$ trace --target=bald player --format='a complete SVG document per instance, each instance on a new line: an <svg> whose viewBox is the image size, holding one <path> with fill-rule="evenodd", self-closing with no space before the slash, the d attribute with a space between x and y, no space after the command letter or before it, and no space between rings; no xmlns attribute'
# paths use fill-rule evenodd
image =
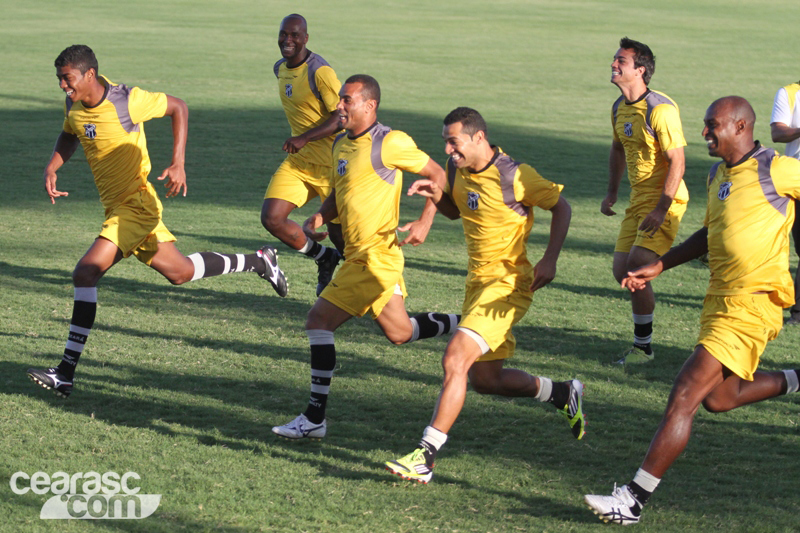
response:
<svg viewBox="0 0 800 533"><path fill-rule="evenodd" d="M753 140L755 115L749 103L741 97L729 96L713 102L706 112L703 133L710 155L723 159L712 167L708 177L708 203L703 228L659 259L632 272L622 280L622 286L633 292L643 290L647 283L664 271L708 253L711 276L700 320L701 329L695 349L676 377L664 415L641 465L631 482L615 489L611 496L585 495L585 501L602 520L622 525L638 523L642 509L666 472L687 445L695 413L701 404L709 412L723 412L798 390L798 370L771 372L756 371L766 343L777 336L782 326L782 309L794 303L792 279L788 271L789 235L795 216L793 200L800 197L800 161L777 153Z"/></svg>

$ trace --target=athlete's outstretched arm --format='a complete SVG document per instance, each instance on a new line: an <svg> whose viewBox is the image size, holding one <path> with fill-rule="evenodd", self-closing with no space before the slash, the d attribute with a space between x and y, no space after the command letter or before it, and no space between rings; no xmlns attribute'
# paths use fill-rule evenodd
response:
<svg viewBox="0 0 800 533"><path fill-rule="evenodd" d="M556 263L566 237L571 219L571 206L563 196L560 196L558 201L550 210L552 217L550 231L550 235L548 245L542 258L534 267L534 279L531 286L531 290L534 291L547 285L556 277Z"/></svg>
<svg viewBox="0 0 800 533"><path fill-rule="evenodd" d="M59 168L70 159L79 145L78 136L62 131L59 135L57 139L50 159L44 170L44 187L53 205L57 197L68 196L68 192L56 190L57 175L56 173Z"/></svg>
<svg viewBox="0 0 800 533"><path fill-rule="evenodd" d="M186 176L184 167L185 161L185 150L188 134L188 119L189 113L188 108L183 100L167 95L167 108L165 116L170 116L172 120L173 142L173 153L171 165L166 169L162 173L157 179L162 180L166 179L165 186L167 190L166 197L177 196L183 189L183 196L186 196L187 191Z"/></svg>
<svg viewBox="0 0 800 533"><path fill-rule="evenodd" d="M697 258L708 252L708 244L707 240L708 228L703 227L678 246L671 249L659 259L631 272L621 281L621 286L633 292L644 289L647 283L658 276L661 272Z"/></svg>
<svg viewBox="0 0 800 533"><path fill-rule="evenodd" d="M397 229L402 232L409 232L408 236L399 243L400 247L406 244L411 244L415 246L422 244L425 240L432 224L436 211L436 206L432 199L428 198L422 213L419 219L399 227ZM443 187L446 179L444 171L441 166L432 159L430 159L423 169L417 173L423 177L435 182L441 187Z"/></svg>

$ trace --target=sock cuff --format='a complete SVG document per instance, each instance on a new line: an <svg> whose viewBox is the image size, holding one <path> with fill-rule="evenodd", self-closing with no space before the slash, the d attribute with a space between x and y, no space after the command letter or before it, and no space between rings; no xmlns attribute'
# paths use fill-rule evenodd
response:
<svg viewBox="0 0 800 533"><path fill-rule="evenodd" d="M410 321L412 325L412 334L410 339L405 342L412 342L418 340L420 336L420 329L418 321L415 317L410 317Z"/></svg>
<svg viewBox="0 0 800 533"><path fill-rule="evenodd" d="M550 378L538 376L539 384L539 389L535 397L538 401L545 402L551 399L552 393L553 384Z"/></svg>
<svg viewBox="0 0 800 533"><path fill-rule="evenodd" d="M798 374L796 370L783 370L787 383L787 387L786 394L798 392L800 388L800 383L798 379Z"/></svg>
<svg viewBox="0 0 800 533"><path fill-rule="evenodd" d="M205 273L205 263L200 253L194 253L188 256L188 257L192 262L194 266L194 272L191 281L194 281L203 277Z"/></svg>
<svg viewBox="0 0 800 533"><path fill-rule="evenodd" d="M423 432L422 440L427 442L434 446L437 451L444 445L447 439L447 434L440 431L432 426L427 426Z"/></svg>
<svg viewBox="0 0 800 533"><path fill-rule="evenodd" d="M306 330L310 345L334 345L334 332L326 330L316 329L311 330Z"/></svg>
<svg viewBox="0 0 800 533"><path fill-rule="evenodd" d="M660 482L661 479L654 476L645 471L641 468L639 468L636 473L632 481L638 485L646 491L651 493L654 492Z"/></svg>
<svg viewBox="0 0 800 533"><path fill-rule="evenodd" d="M298 251L299 252L305 254L310 250L314 241L308 238L306 238L306 242L305 243Z"/></svg>
<svg viewBox="0 0 800 533"><path fill-rule="evenodd" d="M634 324L648 324L653 322L654 314L650 313L651 314L632 314Z"/></svg>
<svg viewBox="0 0 800 533"><path fill-rule="evenodd" d="M92 303L97 303L97 287L74 287L74 300Z"/></svg>

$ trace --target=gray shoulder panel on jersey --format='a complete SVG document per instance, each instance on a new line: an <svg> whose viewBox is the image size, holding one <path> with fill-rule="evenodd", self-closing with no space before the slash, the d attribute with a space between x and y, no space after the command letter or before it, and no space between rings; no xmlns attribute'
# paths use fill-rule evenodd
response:
<svg viewBox="0 0 800 533"><path fill-rule="evenodd" d="M759 181L763 192L768 202L785 217L787 210L787 206L790 201L788 197L780 196L776 189L771 174L771 167L772 161L776 154L775 150L771 148L767 148L762 146L752 157L757 160Z"/></svg>
<svg viewBox="0 0 800 533"><path fill-rule="evenodd" d="M315 53L311 52L306 61L308 65L308 80L311 91L320 101L322 98L316 83L315 73L321 67L326 66L330 67L328 62L320 56Z"/></svg>
<svg viewBox="0 0 800 533"><path fill-rule="evenodd" d="M140 131L140 126L133 123L129 113L128 102L131 90L123 83L118 85L109 87L107 98L115 107L120 124L127 133L136 132Z"/></svg>
<svg viewBox="0 0 800 533"><path fill-rule="evenodd" d="M371 152L371 162L374 170L380 178L389 184L394 186L397 170L388 168L383 164L382 157L382 144L387 134L392 131L390 128L377 122L369 131L372 139Z"/></svg>
<svg viewBox="0 0 800 533"><path fill-rule="evenodd" d="M530 208L517 201L514 194L514 179L518 168L520 164L515 161L505 154L498 154L494 163L500 174L500 183L504 204L518 214L522 216L527 216L530 210Z"/></svg>
<svg viewBox="0 0 800 533"><path fill-rule="evenodd" d="M337 143L346 135L346 131L345 131L336 135L332 144L332 154L334 150Z"/></svg>
<svg viewBox="0 0 800 533"><path fill-rule="evenodd" d="M286 58L282 58L275 63L273 67L274 74L277 78L279 74L279 69L281 64L286 62Z"/></svg>
<svg viewBox="0 0 800 533"><path fill-rule="evenodd" d="M455 177L457 172L457 168L452 159L452 157L448 157L447 162L446 160L447 179L450 190L451 197L452 196L454 187Z"/></svg>
<svg viewBox="0 0 800 533"><path fill-rule="evenodd" d="M708 176L707 187L710 187L712 182L714 179L717 173L719 167L723 162L724 161L720 161L711 166L711 168Z"/></svg>
<svg viewBox="0 0 800 533"><path fill-rule="evenodd" d="M645 127L647 132L657 140L657 137L651 125L651 115L654 108L659 105L664 104L675 106L673 101L663 95L651 91L646 95L645 100L647 107L646 106Z"/></svg>
<svg viewBox="0 0 800 533"><path fill-rule="evenodd" d="M73 104L73 103L69 97L67 96L65 97L66 103L66 114L68 115L70 111Z"/></svg>
<svg viewBox="0 0 800 533"><path fill-rule="evenodd" d="M614 103L612 106L612 110L614 121L615 122L616 122L616 118L619 106L624 100L624 96L621 95Z"/></svg>

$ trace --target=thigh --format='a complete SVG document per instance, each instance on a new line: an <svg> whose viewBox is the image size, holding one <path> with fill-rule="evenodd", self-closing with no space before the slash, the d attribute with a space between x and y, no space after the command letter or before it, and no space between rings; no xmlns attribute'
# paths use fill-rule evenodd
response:
<svg viewBox="0 0 800 533"><path fill-rule="evenodd" d="M403 295L395 293L391 296L378 315L375 320L388 339L393 342L407 342L411 337L414 330L407 312Z"/></svg>
<svg viewBox="0 0 800 533"><path fill-rule="evenodd" d="M668 403L668 410L677 406L692 412L698 408L705 398L717 388L722 385L728 375L724 366L702 346L697 346L692 354L686 361L679 372L673 384Z"/></svg>
<svg viewBox="0 0 800 533"><path fill-rule="evenodd" d="M78 262L73 273L73 281L75 286L82 287L90 287L95 286L98 280L103 276L106 271L123 258L123 255L119 248L112 242L102 237L98 237Z"/></svg>
<svg viewBox="0 0 800 533"><path fill-rule="evenodd" d="M190 280L194 272L194 265L191 260L182 254L177 248L173 242L161 242L157 244L157 250L146 264L161 274L173 283L182 283Z"/></svg>
<svg viewBox="0 0 800 533"><path fill-rule="evenodd" d="M306 330L320 329L328 331L334 331L353 316L351 314L328 301L320 297L314 304L308 313L305 326Z"/></svg>

